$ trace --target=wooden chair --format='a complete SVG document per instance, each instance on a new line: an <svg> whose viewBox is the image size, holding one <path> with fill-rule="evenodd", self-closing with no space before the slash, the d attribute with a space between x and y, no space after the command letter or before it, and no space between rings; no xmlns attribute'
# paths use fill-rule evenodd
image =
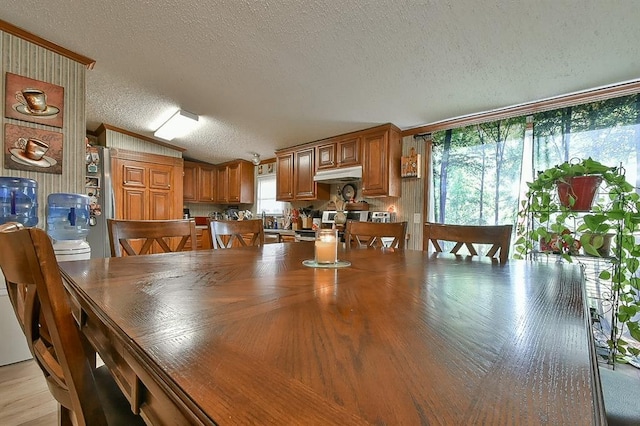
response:
<svg viewBox="0 0 640 426"><path fill-rule="evenodd" d="M485 226L457 225L426 223L424 227L423 242L423 249L427 251L430 241L437 253L443 251L440 241L448 241L456 243L450 253L457 254L460 249L465 246L471 255L479 255L474 244L492 244L491 248L487 251L486 256L493 258L499 252L499 260L501 264L507 262L509 255L512 225Z"/></svg>
<svg viewBox="0 0 640 426"><path fill-rule="evenodd" d="M9 296L19 323L25 335L30 351L43 373L50 391L60 405L59 424L64 425L76 424L81 425L139 425L144 424L141 418L132 413L131 406L114 381L105 366L94 370L88 356L95 353L84 349L89 345L83 338L72 315L67 294L64 288L50 238L41 228L24 228L21 224L10 223L0 226L0 266L4 275Z"/></svg>
<svg viewBox="0 0 640 426"><path fill-rule="evenodd" d="M126 254L131 256L138 255L153 254L152 247L158 247L164 252L182 251L189 240L191 241L191 250L196 250L196 232L194 219L160 220L124 220L111 219L107 221L110 240L111 257L121 257ZM177 244L170 244L167 240L174 237L181 238ZM142 240L133 245L131 240ZM137 250L133 247L141 247Z"/></svg>
<svg viewBox="0 0 640 426"><path fill-rule="evenodd" d="M407 222L384 223L352 221L347 221L344 238L346 248L378 248L387 247L405 249L405 241ZM390 243L384 244L383 238L393 238Z"/></svg>
<svg viewBox="0 0 640 426"><path fill-rule="evenodd" d="M253 246L260 246L264 245L264 234L263 223L261 219L256 220L224 221L210 220L209 225L213 249L227 249L236 247Z"/></svg>

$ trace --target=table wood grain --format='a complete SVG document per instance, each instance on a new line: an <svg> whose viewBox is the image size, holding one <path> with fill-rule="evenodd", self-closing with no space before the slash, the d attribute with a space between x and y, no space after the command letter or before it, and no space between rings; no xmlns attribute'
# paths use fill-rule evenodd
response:
<svg viewBox="0 0 640 426"><path fill-rule="evenodd" d="M606 424L580 269L572 265L511 261L503 266L491 261L447 256L434 257L420 251L366 250L339 251L339 256L353 265L339 269L316 269L303 266L301 261L313 258L313 242L231 250L201 251L69 262L60 264L73 300L81 307L83 328L129 395L135 409L140 409L148 422L156 424L461 424L573 425Z"/></svg>

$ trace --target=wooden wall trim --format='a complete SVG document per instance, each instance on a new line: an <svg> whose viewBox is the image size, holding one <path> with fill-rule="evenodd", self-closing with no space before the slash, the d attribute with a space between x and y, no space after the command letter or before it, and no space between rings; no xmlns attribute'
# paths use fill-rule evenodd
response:
<svg viewBox="0 0 640 426"><path fill-rule="evenodd" d="M181 152L187 151L187 149L182 147L166 143L153 138L138 134L118 127L102 123L94 132L90 132L92 135L97 137L101 134L107 130L110 130L152 143L172 149Z"/></svg>
<svg viewBox="0 0 640 426"><path fill-rule="evenodd" d="M640 93L640 79L631 81L561 96L500 109L450 119L408 129L402 130L402 136L409 136L456 128L492 121L521 116L598 101Z"/></svg>
<svg viewBox="0 0 640 426"><path fill-rule="evenodd" d="M147 153L127 150L116 148L110 148L111 157L114 159L116 158L124 160L136 161L155 164L160 164L174 166L183 166L184 162L183 158L164 156L165 155Z"/></svg>
<svg viewBox="0 0 640 426"><path fill-rule="evenodd" d="M42 38L5 21L0 20L0 30L30 42L34 44L47 49L64 57L66 57L83 65L88 69L93 69L95 65L96 61L83 55L74 52Z"/></svg>

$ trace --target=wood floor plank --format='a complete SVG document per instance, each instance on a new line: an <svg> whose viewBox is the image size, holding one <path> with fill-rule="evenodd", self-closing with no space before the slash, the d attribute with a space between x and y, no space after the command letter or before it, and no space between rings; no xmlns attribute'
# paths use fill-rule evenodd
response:
<svg viewBox="0 0 640 426"><path fill-rule="evenodd" d="M10 426L55 426L57 422L57 414L58 406L49 391L42 373L33 360L28 360L22 362L0 367L0 424Z"/></svg>

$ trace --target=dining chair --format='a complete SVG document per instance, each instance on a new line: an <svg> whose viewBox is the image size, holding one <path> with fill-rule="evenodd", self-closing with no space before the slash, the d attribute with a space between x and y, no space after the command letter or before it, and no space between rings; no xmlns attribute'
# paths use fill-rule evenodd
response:
<svg viewBox="0 0 640 426"><path fill-rule="evenodd" d="M209 225L213 249L227 249L236 247L255 246L264 246L264 234L263 223L261 219L255 219L253 220L223 221L215 220L209 220Z"/></svg>
<svg viewBox="0 0 640 426"><path fill-rule="evenodd" d="M510 242L512 231L512 225L483 226L442 224L432 223L426 223L424 227L423 238L423 249L428 250L430 241L436 252L443 252L442 241L454 242L455 244L450 253L457 254L462 247L466 247L470 255L477 256L479 247L475 246L478 244L492 244L485 256L493 258L499 253L499 258L500 263L504 263L508 261L510 246Z"/></svg>
<svg viewBox="0 0 640 426"><path fill-rule="evenodd" d="M354 248L380 248L385 247L405 249L405 239L407 226L407 222L395 222L391 223L373 222L348 221L346 225L344 237L345 241L345 246L347 249Z"/></svg>
<svg viewBox="0 0 640 426"><path fill-rule="evenodd" d="M143 425L143 420L131 411L131 405L123 394L105 366L94 369L89 357L96 354L86 350L88 343L83 338L72 314L50 238L44 230L37 228L24 228L20 223L8 223L0 226L0 267L5 278L8 294L16 316L26 338L31 354L43 373L50 391L59 404L59 425L77 425Z"/></svg>
<svg viewBox="0 0 640 426"><path fill-rule="evenodd" d="M164 252L173 252L182 251L189 240L191 241L191 250L196 250L196 232L194 219L158 220L131 220L109 219L107 220L110 243L111 256L116 257L140 255L153 254L158 248ZM171 238L180 238L177 244L168 240Z"/></svg>

